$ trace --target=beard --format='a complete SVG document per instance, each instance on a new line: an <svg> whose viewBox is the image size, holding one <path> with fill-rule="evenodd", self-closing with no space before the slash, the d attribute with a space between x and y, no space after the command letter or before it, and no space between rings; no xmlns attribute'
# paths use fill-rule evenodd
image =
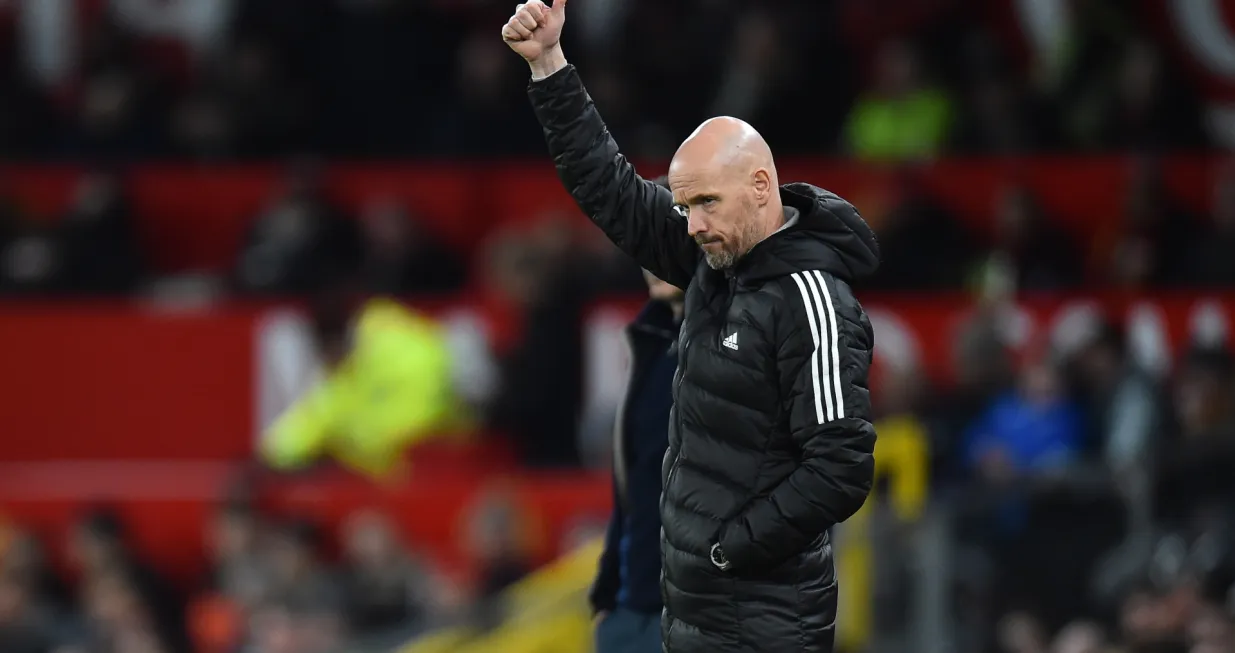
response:
<svg viewBox="0 0 1235 653"><path fill-rule="evenodd" d="M709 266L714 270L725 270L734 266L740 256L730 249L728 245L722 242L720 251L713 253L705 250L705 260Z"/></svg>

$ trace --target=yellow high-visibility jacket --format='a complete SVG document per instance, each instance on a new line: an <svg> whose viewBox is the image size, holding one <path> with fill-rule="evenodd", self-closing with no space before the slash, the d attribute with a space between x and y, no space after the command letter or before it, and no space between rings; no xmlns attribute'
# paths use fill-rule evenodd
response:
<svg viewBox="0 0 1235 653"><path fill-rule="evenodd" d="M452 387L452 356L444 329L436 322L388 300L372 300L362 310L355 329L354 345L343 361L327 377L281 415L262 437L261 456L272 467L285 469L303 466L322 456L332 456L347 467L370 476L384 478L397 469L406 448L431 436L460 431L467 423L465 412Z"/></svg>

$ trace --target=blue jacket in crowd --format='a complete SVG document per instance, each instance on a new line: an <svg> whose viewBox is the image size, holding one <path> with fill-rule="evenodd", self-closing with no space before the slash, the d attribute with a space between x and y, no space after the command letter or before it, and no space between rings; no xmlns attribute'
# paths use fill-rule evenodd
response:
<svg viewBox="0 0 1235 653"><path fill-rule="evenodd" d="M618 607L645 614L659 614L662 608L660 588L660 520L661 466L667 446L667 431L672 402L672 385L677 363L676 338L679 326L668 303L653 301L648 303L626 331L630 365L625 397L620 405L614 430L614 505L598 576L589 595L594 611L611 610Z"/></svg>

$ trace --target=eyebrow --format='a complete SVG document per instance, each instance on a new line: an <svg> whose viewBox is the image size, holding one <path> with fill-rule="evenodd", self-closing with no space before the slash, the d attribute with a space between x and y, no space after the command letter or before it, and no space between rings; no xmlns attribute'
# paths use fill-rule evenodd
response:
<svg viewBox="0 0 1235 653"><path fill-rule="evenodd" d="M682 203L688 205L698 203L708 198L717 199L719 198L718 194L713 192L703 192L701 193L697 193L689 197L685 198L685 202Z"/></svg>

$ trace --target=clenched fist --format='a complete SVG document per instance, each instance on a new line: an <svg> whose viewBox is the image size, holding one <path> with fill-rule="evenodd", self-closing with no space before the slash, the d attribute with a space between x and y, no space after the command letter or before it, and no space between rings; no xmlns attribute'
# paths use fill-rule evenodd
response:
<svg viewBox="0 0 1235 653"><path fill-rule="evenodd" d="M565 7L568 0L553 0L553 7L547 6L543 0L531 0L527 3L517 5L514 14L501 30L502 37L509 47L529 62L536 76L543 77L566 65L558 47L565 19Z"/></svg>

